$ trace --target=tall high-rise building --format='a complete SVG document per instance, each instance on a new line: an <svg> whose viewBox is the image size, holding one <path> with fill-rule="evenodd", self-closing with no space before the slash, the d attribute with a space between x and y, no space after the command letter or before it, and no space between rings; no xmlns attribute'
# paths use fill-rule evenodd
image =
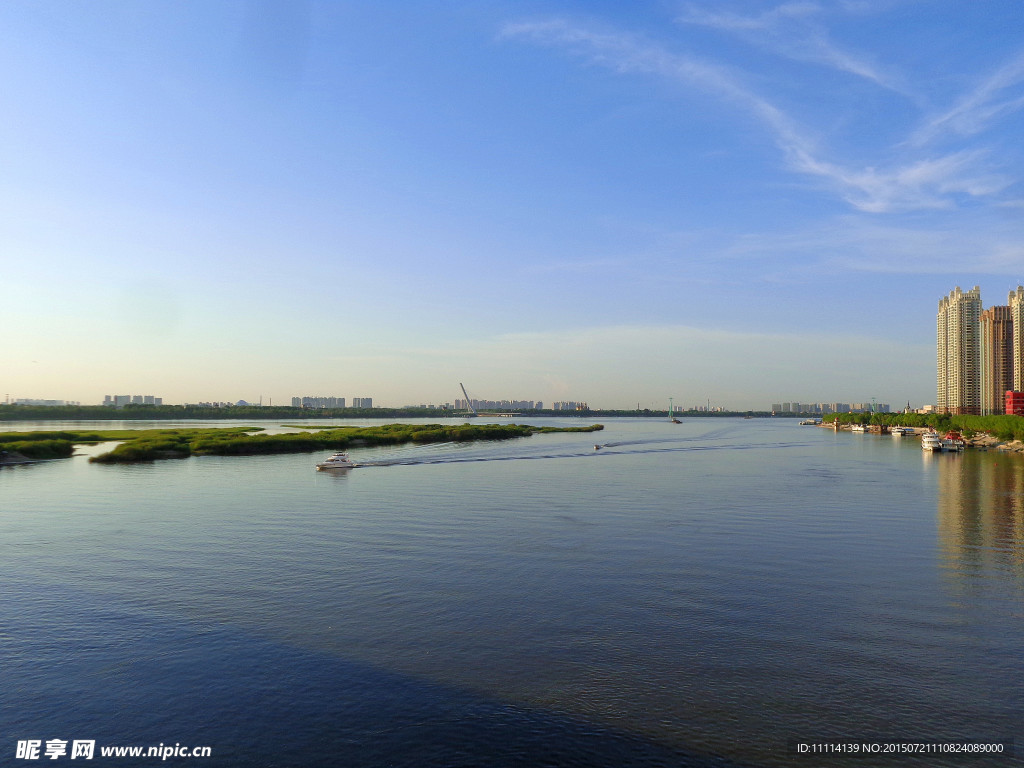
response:
<svg viewBox="0 0 1024 768"><path fill-rule="evenodd" d="M1009 292L1008 301L1012 326L1012 385L1010 389L1017 391L1024 391L1024 287L1018 286L1016 290Z"/></svg>
<svg viewBox="0 0 1024 768"><path fill-rule="evenodd" d="M981 415L1001 414L1005 412L1005 391L1014 389L1013 382L1013 336L1014 323L1011 318L1011 308L1007 306L994 306L981 312L980 317L980 341Z"/></svg>
<svg viewBox="0 0 1024 768"><path fill-rule="evenodd" d="M981 408L980 343L980 318L982 306L979 287L975 286L971 291L963 292L959 286L939 302L937 318L937 410L942 413L979 415Z"/></svg>

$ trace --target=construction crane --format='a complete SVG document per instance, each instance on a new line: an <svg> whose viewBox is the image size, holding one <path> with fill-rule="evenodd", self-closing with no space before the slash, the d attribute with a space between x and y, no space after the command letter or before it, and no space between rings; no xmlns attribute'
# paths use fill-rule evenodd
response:
<svg viewBox="0 0 1024 768"><path fill-rule="evenodd" d="M473 406L467 392L466 391L464 386L460 381L460 387L462 390L466 400L467 407L471 413L466 413L466 417L476 417L479 415L476 410Z"/></svg>

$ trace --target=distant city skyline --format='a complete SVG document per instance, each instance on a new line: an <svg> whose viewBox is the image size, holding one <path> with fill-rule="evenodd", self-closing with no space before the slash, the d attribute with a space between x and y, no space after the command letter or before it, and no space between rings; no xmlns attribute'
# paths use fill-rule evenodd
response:
<svg viewBox="0 0 1024 768"><path fill-rule="evenodd" d="M872 402L844 403L840 402L812 402L802 403L798 401L783 401L771 404L771 411L779 413L839 413L862 412L872 412L889 413L891 409L890 403Z"/></svg>
<svg viewBox="0 0 1024 768"><path fill-rule="evenodd" d="M276 2L161 3L12 0L1 4L4 121L0 121L0 331L0 391L13 397L99 402L111 391L160 392L166 402L288 402L299 392L373 393L374 405L454 401L461 380L472 393L620 409L706 403L737 410L759 410L782 399L929 404L936 400L935 301L957 284L1004 296L1024 279L1024 128L1023 4L922 3L899 0L829 3L686 2L574 3L563 0L415 3Z"/></svg>
<svg viewBox="0 0 1024 768"><path fill-rule="evenodd" d="M734 409L710 402L687 405L673 404L670 397L670 405L663 409L654 405L649 410L683 413L696 411L707 412L754 410L762 412L797 413L837 413L868 411L891 412L890 404L876 401L847 403L835 401L781 401L754 409ZM421 408L463 411L472 409L483 410L542 410L565 411L594 410L633 410L627 409L592 407L587 401L554 401L546 404L542 401L516 399L496 400L472 398L468 400L457 398L453 400L413 404L407 403L401 406L377 404L384 408ZM241 399L235 401L201 400L181 403L171 402L164 403L163 398L150 395L106 395L102 403L83 403L79 401L49 400L26 398L6 399L6 404L45 405L53 406L68 405L100 405L119 408L129 405L151 405L228 407L243 406L273 406L273 400L248 401ZM373 398L349 398L336 396L295 396L287 403L278 403L278 406L289 405L294 408L317 409L373 408Z"/></svg>

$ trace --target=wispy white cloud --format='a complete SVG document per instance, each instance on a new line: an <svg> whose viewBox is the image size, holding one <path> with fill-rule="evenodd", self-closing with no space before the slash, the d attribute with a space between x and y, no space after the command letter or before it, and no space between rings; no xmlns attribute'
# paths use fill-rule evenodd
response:
<svg viewBox="0 0 1024 768"><path fill-rule="evenodd" d="M871 165L861 168L849 167L823 159L817 141L782 110L744 84L739 75L726 68L689 56L672 52L653 42L627 33L599 31L560 20L508 24L502 32L508 38L528 39L539 43L565 47L617 72L651 74L685 84L714 98L725 99L752 116L771 133L790 170L823 180L853 207L864 212L875 213L953 207L960 197L990 197L1006 187L1013 181L981 167L986 156L981 151L965 151L914 160L888 169ZM810 12L813 4L800 3L788 6L788 14Z"/></svg>
<svg viewBox="0 0 1024 768"><path fill-rule="evenodd" d="M531 39L541 43L567 46L599 63L617 71L656 74L691 86L711 95L729 100L743 108L772 129L781 147L797 165L807 163L814 150L814 143L779 109L746 88L725 68L690 57L672 53L656 45L629 34L600 32L572 25L565 21L556 20L547 22L508 24L504 30L504 36Z"/></svg>
<svg viewBox="0 0 1024 768"><path fill-rule="evenodd" d="M944 113L932 118L913 135L912 143L919 146L945 134L968 136L982 132L998 119L1021 110L1024 106L1024 95L1019 87L1016 93L1005 93L1016 87L1024 85L1024 52L1006 63L961 98L954 107Z"/></svg>
<svg viewBox="0 0 1024 768"><path fill-rule="evenodd" d="M830 39L827 29L818 20L824 9L816 2L789 2L765 11L756 16L743 16L735 13L709 10L693 5L678 19L682 23L702 26L733 34L750 44L790 59L827 66L872 82L881 87L916 100L898 75L885 71L863 54L845 50Z"/></svg>
<svg viewBox="0 0 1024 768"><path fill-rule="evenodd" d="M879 170L873 167L856 170L849 170L823 163L807 166L807 172L819 174L837 181L843 189L843 198L859 210L872 213L912 210L952 208L957 197L987 197L1000 192L1012 183L1011 179L980 169L985 153L965 151L939 157L920 160L889 170Z"/></svg>

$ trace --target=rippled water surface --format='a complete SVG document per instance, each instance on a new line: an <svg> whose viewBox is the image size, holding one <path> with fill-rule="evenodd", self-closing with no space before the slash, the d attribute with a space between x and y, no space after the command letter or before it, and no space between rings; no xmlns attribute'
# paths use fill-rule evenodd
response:
<svg viewBox="0 0 1024 768"><path fill-rule="evenodd" d="M130 466L88 464L86 456L0 471L0 755L13 756L18 739L95 739L97 744L210 745L209 765L465 766L482 765L615 766L1020 765L1020 758L819 759L789 754L791 740L995 740L1024 742L1024 461L995 452L925 455L913 439L839 433L785 421L704 418L677 425L653 420L610 420L601 433L540 435L506 442L352 450L358 469L315 473L316 455L198 458Z"/></svg>

